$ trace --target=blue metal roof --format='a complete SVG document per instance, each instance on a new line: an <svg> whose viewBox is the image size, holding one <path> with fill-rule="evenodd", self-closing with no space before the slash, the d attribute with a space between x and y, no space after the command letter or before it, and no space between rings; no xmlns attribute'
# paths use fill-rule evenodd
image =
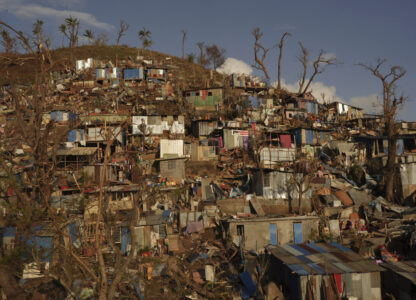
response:
<svg viewBox="0 0 416 300"><path fill-rule="evenodd" d="M305 244L309 247L321 253L323 253L328 252L328 251L320 247L313 243L307 243L309 244Z"/></svg>
<svg viewBox="0 0 416 300"><path fill-rule="evenodd" d="M384 271L375 262L361 257L348 248L336 243L308 243L303 244L287 244L279 246L268 246L268 251L285 265L293 272L299 275L307 275L345 273L367 273ZM292 257L297 259L290 259Z"/></svg>
<svg viewBox="0 0 416 300"><path fill-rule="evenodd" d="M330 242L329 244L339 249L339 250L346 251L344 252L352 251L352 250L342 245L335 242Z"/></svg>
<svg viewBox="0 0 416 300"><path fill-rule="evenodd" d="M314 262L305 256L297 256L298 259L307 264Z"/></svg>
<svg viewBox="0 0 416 300"><path fill-rule="evenodd" d="M326 274L326 271L322 268L321 267L314 263L308 263L308 267L309 266L314 269L317 273L323 275L321 274Z"/></svg>
<svg viewBox="0 0 416 300"><path fill-rule="evenodd" d="M290 264L292 265L288 265L290 269L296 273L296 274L301 275L312 275L299 264Z"/></svg>
<svg viewBox="0 0 416 300"><path fill-rule="evenodd" d="M299 251L305 255L311 255L312 253L303 248L296 244L291 244L290 246L295 249Z"/></svg>

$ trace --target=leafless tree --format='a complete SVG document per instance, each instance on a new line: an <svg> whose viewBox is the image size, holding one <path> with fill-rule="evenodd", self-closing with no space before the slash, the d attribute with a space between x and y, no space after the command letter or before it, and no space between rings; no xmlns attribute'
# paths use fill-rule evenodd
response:
<svg viewBox="0 0 416 300"><path fill-rule="evenodd" d="M253 29L252 34L255 39L254 48L254 55L255 63L253 67L263 72L267 80L271 79L270 78L267 68L265 64L265 60L268 52L271 49L265 48L261 43L260 45L260 40L263 35L263 34L260 29L260 28L257 27ZM261 56L260 54L261 51Z"/></svg>
<svg viewBox="0 0 416 300"><path fill-rule="evenodd" d="M15 248L17 253L12 253L9 264L0 264L0 287L9 299L25 299L30 295L17 283L25 262L20 255L16 255L27 248L26 242L22 237L31 235L35 226L48 226L54 236L54 261L59 263L51 265L44 275L59 283L75 298L71 286L74 279L89 280L96 288L95 293L102 299L113 299L127 271L129 264L135 259L137 242L134 231L139 212L136 204L139 200L132 201L133 210L123 221L128 222L132 240L131 252L126 256L112 240L110 230L111 222L108 211L108 199L104 180L107 167L111 160L110 149L118 135L108 136L104 164L101 170L98 203L101 207L97 216L97 222L104 225L94 232L105 235L105 241L96 238L93 248L97 254L98 263L88 261L71 243L65 243L65 238L70 239L68 235L68 225L71 221L66 214L59 214L51 206L50 200L59 180L57 152L61 144L67 141L68 132L78 126L78 122L65 126L58 126L54 120L45 121L44 116L54 104L54 96L55 90L50 87L51 70L56 66L46 60L50 51L47 45L36 50L36 45L29 43L33 38L0 21L2 26L14 33L29 50L31 61L40 67L36 69L35 82L30 87L16 89L13 78L9 78L12 83L8 93L10 106L15 112L14 118L7 122L4 134L0 132L0 174L1 178L0 191L2 208L5 199L8 212L6 225L16 227ZM17 180L15 172L15 149L23 149L33 164L28 171L28 176L24 176L22 181ZM104 261L103 254L103 247L110 248L114 255L114 262ZM13 197L2 197L9 188L13 188ZM112 267L112 282L108 283L108 269ZM127 122L121 125L120 135ZM33 259L38 262L38 258L34 255Z"/></svg>
<svg viewBox="0 0 416 300"><path fill-rule="evenodd" d="M182 59L186 58L185 57L185 42L187 35L187 30L181 30L182 36Z"/></svg>
<svg viewBox="0 0 416 300"><path fill-rule="evenodd" d="M208 60L213 66L214 70L216 70L219 66L223 64L225 60L225 56L224 56L226 51L224 48L220 48L215 44L214 44L210 46L206 46L206 48L205 48L208 59Z"/></svg>
<svg viewBox="0 0 416 300"><path fill-rule="evenodd" d="M27 59L21 61L20 65L29 62L37 64L35 80L32 86L22 89L17 89L14 84L15 78L9 78L11 86L8 92L10 108L14 110L14 118L7 122L5 134L0 137L1 150L0 155L0 173L5 174L14 174L13 152L17 149L23 149L33 162L33 166L28 170L29 176L25 176L22 182L9 175L5 180L8 187L12 188L13 195L4 199L8 214L7 226L16 226L15 250L20 251L27 248L26 237L33 233L33 226L44 225L51 222L52 216L49 203L56 181L56 152L60 143L66 140L68 132L71 128L57 128L53 120L44 125L43 116L48 107L52 91L47 84L50 80L49 74L54 65L51 58L49 46L44 40L40 28L33 28L33 38L5 23L0 22L2 26L10 30L29 53ZM0 266L0 284L8 299L24 299L25 292L15 282L15 278L19 276L25 262L23 258L14 256L8 269L7 264ZM35 41L34 45L30 44L31 39Z"/></svg>
<svg viewBox="0 0 416 300"><path fill-rule="evenodd" d="M198 63L202 66L204 67L208 65L209 62L207 60L205 56L205 43L203 42L198 42L197 45L200 51L200 54L198 58Z"/></svg>
<svg viewBox="0 0 416 300"><path fill-rule="evenodd" d="M303 214L304 201L304 194L310 190L310 186L313 178L316 176L316 172L318 167L318 162L315 160L302 160L292 165L293 171L290 177L288 182L289 186L294 188L297 193L298 197L299 210L299 214Z"/></svg>
<svg viewBox="0 0 416 300"><path fill-rule="evenodd" d="M301 49L301 54L297 58L301 63L303 68L303 72L300 79L299 86L298 95L302 95L306 93L310 87L311 84L314 80L316 76L324 72L326 66L330 65L334 65L338 63L337 58L332 56L328 56L324 50L320 50L318 57L314 60L312 64L313 68L312 74L308 80L306 79L308 71L309 60L308 58L309 54L309 50L303 46L302 42L298 42Z"/></svg>
<svg viewBox="0 0 416 300"><path fill-rule="evenodd" d="M384 129L388 142L388 157L384 172L385 194L388 201L394 201L394 182L397 169L396 161L397 139L399 129L395 122L398 111L405 102L406 98L402 95L398 95L397 90L397 81L403 77L406 73L405 69L399 66L393 66L387 71L383 72L381 69L386 60L378 58L375 65L363 64L358 64L368 71L381 81L383 92L383 101L382 103L383 107Z"/></svg>
<svg viewBox="0 0 416 300"><path fill-rule="evenodd" d="M120 26L118 32L116 46L116 48L118 48L120 43L121 38L125 35L126 31L128 30L130 25L123 20L120 20Z"/></svg>
<svg viewBox="0 0 416 300"><path fill-rule="evenodd" d="M0 34L1 38L0 43L4 50L5 55L6 54L10 54L13 53L14 50L16 45L16 40L10 36L9 32L5 29L1 29Z"/></svg>
<svg viewBox="0 0 416 300"><path fill-rule="evenodd" d="M284 45L284 41L285 37L290 36L292 35L288 32L286 32L282 34L279 45L278 46L279 50L278 67L278 83L277 88L280 92L281 88L281 65L283 50Z"/></svg>
<svg viewBox="0 0 416 300"><path fill-rule="evenodd" d="M94 37L94 45L99 46L106 46L108 43L109 38L108 37L107 33L103 32L100 33L95 35L97 36Z"/></svg>

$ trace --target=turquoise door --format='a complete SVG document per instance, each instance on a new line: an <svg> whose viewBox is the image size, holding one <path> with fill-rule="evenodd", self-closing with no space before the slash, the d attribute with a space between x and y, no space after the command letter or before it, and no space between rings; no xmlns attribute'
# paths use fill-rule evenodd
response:
<svg viewBox="0 0 416 300"><path fill-rule="evenodd" d="M294 242L295 244L302 243L303 243L302 225L302 223L294 223Z"/></svg>
<svg viewBox="0 0 416 300"><path fill-rule="evenodd" d="M275 224L270 224L270 244L273 245L277 245L278 241L277 232L277 225Z"/></svg>

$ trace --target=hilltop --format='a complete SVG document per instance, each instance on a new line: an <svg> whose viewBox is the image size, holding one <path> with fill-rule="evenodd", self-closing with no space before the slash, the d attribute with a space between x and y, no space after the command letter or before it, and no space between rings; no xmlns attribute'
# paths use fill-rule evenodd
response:
<svg viewBox="0 0 416 300"><path fill-rule="evenodd" d="M133 47L129 47L124 45L118 47L112 45L108 46L87 45L73 48L60 48L51 50L52 63L50 66L50 71L56 71L73 70L75 67L75 61L90 58L90 57L105 62L111 61L115 66L117 62L129 60L133 60L138 56L143 56L153 61L153 63L159 67L171 67L176 78L182 80L184 85L191 88L209 85L209 80L212 82L224 80L224 76L212 70L205 68L200 65L172 55L150 50L145 50ZM29 55L25 54L17 54L15 55L3 55L0 60L0 69L2 74L0 77L0 84L8 84L12 79L15 83L24 84L30 84L34 82L36 70L40 68L37 61L31 59Z"/></svg>

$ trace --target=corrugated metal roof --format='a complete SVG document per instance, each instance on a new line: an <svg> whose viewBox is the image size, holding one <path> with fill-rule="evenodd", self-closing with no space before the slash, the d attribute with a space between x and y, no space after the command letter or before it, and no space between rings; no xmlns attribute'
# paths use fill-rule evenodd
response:
<svg viewBox="0 0 416 300"><path fill-rule="evenodd" d="M309 244L289 244L278 246L269 246L268 249L272 255L285 264L294 272L299 275L333 274L346 273L360 273L379 272L385 270L378 266L374 261L363 258L349 249L336 243L311 243ZM412 268L409 266L405 267L401 266L405 269Z"/></svg>
<svg viewBox="0 0 416 300"><path fill-rule="evenodd" d="M312 243L308 243L310 244L305 244L309 247L319 252L319 253L326 252L328 251L324 249L323 249L316 244Z"/></svg>
<svg viewBox="0 0 416 300"><path fill-rule="evenodd" d="M400 275L409 280L415 285L416 285L416 261L403 261L399 262L386 262L381 264L381 266L394 272Z"/></svg>

